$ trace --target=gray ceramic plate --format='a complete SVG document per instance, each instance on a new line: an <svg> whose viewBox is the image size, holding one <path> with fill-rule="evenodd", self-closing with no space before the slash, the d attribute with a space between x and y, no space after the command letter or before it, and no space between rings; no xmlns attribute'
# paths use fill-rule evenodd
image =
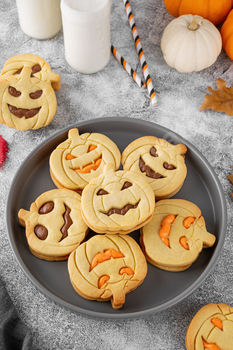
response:
<svg viewBox="0 0 233 350"><path fill-rule="evenodd" d="M207 161L194 146L184 139L171 131L153 123L128 118L103 118L78 123L55 134L33 151L20 167L13 181L8 198L7 209L7 222L9 238L15 256L22 269L36 287L54 301L74 311L91 316L116 319L144 316L158 312L172 306L186 297L195 290L210 272L218 258L224 242L226 229L226 207L224 195L217 177L212 168ZM89 132L103 133L112 139L118 146L121 152L133 140L142 136L151 135L165 139L173 144L184 143L187 147L186 161L188 172L187 177L182 188L173 198L188 199L200 207L206 222L207 230L216 236L216 242L213 247L203 250L194 264L186 271L173 273L161 270L148 263L148 273L144 282L134 291L126 295L125 305L119 310L112 309L110 302L88 301L79 296L74 290L69 280L66 261L58 262L49 262L36 258L30 253L25 236L24 229L19 225L17 215L19 208L29 209L31 203L42 193L55 187L50 177L49 170L49 156L56 146L67 138L67 130L73 127L78 127L80 133ZM130 234L138 243L139 235L139 230Z"/></svg>

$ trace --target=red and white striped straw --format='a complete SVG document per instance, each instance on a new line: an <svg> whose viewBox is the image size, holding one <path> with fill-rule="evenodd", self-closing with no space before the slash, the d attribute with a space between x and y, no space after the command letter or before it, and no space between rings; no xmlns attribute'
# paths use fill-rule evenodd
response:
<svg viewBox="0 0 233 350"><path fill-rule="evenodd" d="M122 65L127 72L133 79L137 84L139 87L144 88L147 86L145 84L139 76L131 67L126 61L120 54L112 44L111 45L111 51L114 56L118 62Z"/></svg>
<svg viewBox="0 0 233 350"><path fill-rule="evenodd" d="M140 63L142 68L144 77L146 82L146 84L150 97L151 103L153 106L157 105L157 99L152 82L149 72L148 66L146 60L145 55L143 51L141 43L137 29L132 11L130 4L128 0L123 0L123 1L130 26L135 43L136 49L139 56Z"/></svg>

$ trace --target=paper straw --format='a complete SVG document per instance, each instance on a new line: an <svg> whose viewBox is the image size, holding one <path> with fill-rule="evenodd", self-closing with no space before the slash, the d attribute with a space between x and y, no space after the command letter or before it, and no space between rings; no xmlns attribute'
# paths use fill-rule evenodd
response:
<svg viewBox="0 0 233 350"><path fill-rule="evenodd" d="M143 73L146 83L147 88L150 96L151 104L155 106L156 104L157 106L157 99L153 86L146 60L145 55L143 51L141 43L137 29L130 4L128 0L123 0L123 1L130 26L135 43L137 52L139 56L140 63L143 71Z"/></svg>
<svg viewBox="0 0 233 350"><path fill-rule="evenodd" d="M145 84L138 75L130 66L126 61L119 53L113 45L111 43L111 51L114 56L118 62L122 65L127 72L134 80L138 85L139 87L144 88L147 86Z"/></svg>

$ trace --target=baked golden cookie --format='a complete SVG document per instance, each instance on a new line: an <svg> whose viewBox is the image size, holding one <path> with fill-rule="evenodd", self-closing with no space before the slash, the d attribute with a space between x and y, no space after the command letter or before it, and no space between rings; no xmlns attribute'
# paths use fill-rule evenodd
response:
<svg viewBox="0 0 233 350"><path fill-rule="evenodd" d="M201 210L194 204L188 201L180 199L167 199L165 200L161 200L155 204L155 208L152 220L141 229L141 245L146 257L147 261L156 266L162 269L170 271L181 271L187 269L198 257L203 248L210 247L215 243L215 236L207 231L204 218L201 214Z"/></svg>
<svg viewBox="0 0 233 350"><path fill-rule="evenodd" d="M160 199L169 198L176 194L182 186L187 174L187 170L184 156L187 150L186 146L182 144L174 145L171 144L165 140L152 136L145 136L135 140L126 147L122 154L122 158L121 160L124 170L131 170L143 174L153 189L155 194L156 199Z"/></svg>
<svg viewBox="0 0 233 350"><path fill-rule="evenodd" d="M51 177L53 181L58 188L67 188L81 193L84 187L94 178L102 174L105 164L111 163L114 164L114 169L117 170L120 165L120 160L121 154L116 144L105 135L97 133L86 133L79 135L79 130L75 128L70 130L69 131L67 140L57 146L57 147L52 153L49 160Z"/></svg>
<svg viewBox="0 0 233 350"><path fill-rule="evenodd" d="M31 68L26 67L22 70L21 74L10 76L4 79L0 79L0 123L4 124L11 128L15 128L19 130L37 129L48 125L55 116L57 107L57 101L55 93L50 84L37 78L31 76Z"/></svg>
<svg viewBox="0 0 233 350"><path fill-rule="evenodd" d="M60 86L61 86L60 81L60 77L58 74L52 73L51 69L48 63L44 59L37 55L31 54L21 54L12 57L6 61L4 66L1 72L0 79L5 78L12 75L20 74L25 66L26 66L32 69L31 75L41 80L45 81L51 84L54 90L59 90Z"/></svg>
<svg viewBox="0 0 233 350"><path fill-rule="evenodd" d="M139 228L151 220L153 214L155 202L154 194L152 188L146 180L144 176L135 172L129 171L120 171L114 172L114 167L109 163L104 169L104 173L98 177L94 179L84 188L81 200L83 217L88 226L98 233L117 233L126 234Z"/></svg>
<svg viewBox="0 0 233 350"><path fill-rule="evenodd" d="M84 239L88 232L88 228L81 216L81 202L80 195L72 191L64 189L56 189L45 192L38 197L35 202L31 204L30 211L20 209L18 215L20 224L26 228L26 236L29 247L31 251L36 257L47 260L63 260L67 259L70 253L75 250Z"/></svg>
<svg viewBox="0 0 233 350"><path fill-rule="evenodd" d="M147 273L147 265L146 260L139 246L134 239L129 236L123 235L110 235L97 235L82 244L69 256L68 263L68 269L71 282L76 292L84 298L91 300L106 301L111 300L112 306L115 310L121 308L125 302L125 295L139 286L143 281Z"/></svg>
<svg viewBox="0 0 233 350"><path fill-rule="evenodd" d="M206 349L213 350L232 350L233 346L233 308L225 304L215 304L211 303L206 305L200 309L191 321L188 327L186 335L186 346L187 350L202 350Z"/></svg>

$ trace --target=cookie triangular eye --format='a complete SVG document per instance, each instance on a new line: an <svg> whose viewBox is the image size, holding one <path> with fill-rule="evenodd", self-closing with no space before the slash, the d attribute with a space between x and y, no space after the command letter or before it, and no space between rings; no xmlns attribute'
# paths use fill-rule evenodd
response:
<svg viewBox="0 0 233 350"><path fill-rule="evenodd" d="M158 154L156 153L157 151L155 147L153 147L155 146L151 147L150 152L149 150L150 155L154 157L158 157Z"/></svg>
<svg viewBox="0 0 233 350"><path fill-rule="evenodd" d="M9 86L8 90L11 96L12 95L14 97L19 97L21 94L22 93L15 88L11 86Z"/></svg>
<svg viewBox="0 0 233 350"><path fill-rule="evenodd" d="M106 190L102 189L100 189L97 193L97 195L104 195L109 194Z"/></svg>
<svg viewBox="0 0 233 350"><path fill-rule="evenodd" d="M126 189L132 186L132 183L128 181L124 182L124 184L122 188L120 189L122 190Z"/></svg>
<svg viewBox="0 0 233 350"><path fill-rule="evenodd" d="M37 64L32 67L32 71L31 76L34 76L32 75L38 72L41 71L42 68L41 67L39 64Z"/></svg>
<svg viewBox="0 0 233 350"><path fill-rule="evenodd" d="M164 161L163 166L166 170L173 170L177 168L172 164L170 164L166 162L165 163Z"/></svg>
<svg viewBox="0 0 233 350"><path fill-rule="evenodd" d="M36 91L29 94L29 95L31 99L36 99L40 98L43 92L42 90L38 90Z"/></svg>

